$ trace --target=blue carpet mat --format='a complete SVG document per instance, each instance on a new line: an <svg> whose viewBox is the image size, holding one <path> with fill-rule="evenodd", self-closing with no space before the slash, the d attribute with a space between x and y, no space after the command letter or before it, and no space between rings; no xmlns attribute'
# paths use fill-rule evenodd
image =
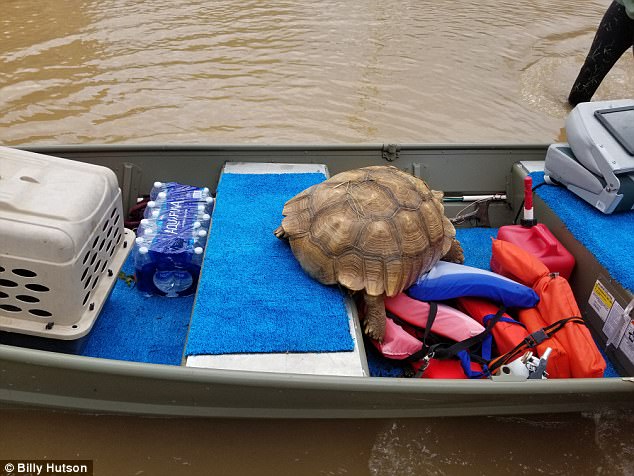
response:
<svg viewBox="0 0 634 476"><path fill-rule="evenodd" d="M281 224L284 203L302 190L325 179L324 174L244 174L224 173L221 178L217 191L217 200L203 264L185 355L240 353L303 352L350 351L354 348L342 294L337 287L322 285L308 276L300 267L287 242L277 239L272 232Z"/></svg>
<svg viewBox="0 0 634 476"><path fill-rule="evenodd" d="M135 288L118 279L109 298L106 302L92 330L84 339L81 354L87 356L139 362L175 365L180 365L182 358L194 297L168 298L159 296L145 297ZM131 276L134 272L133 256L132 252L121 270Z"/></svg>
<svg viewBox="0 0 634 476"><path fill-rule="evenodd" d="M563 187L544 185L535 190L535 194L539 196L557 215L574 236L581 243L595 256L597 261L626 289L634 293L634 253L634 212L624 212L605 215L574 194ZM531 173L534 187L544 183L543 172Z"/></svg>
<svg viewBox="0 0 634 476"><path fill-rule="evenodd" d="M456 237L461 244L465 257L465 265L485 270L490 271L490 263L492 252L492 243L491 239L497 236L498 228L456 228Z"/></svg>

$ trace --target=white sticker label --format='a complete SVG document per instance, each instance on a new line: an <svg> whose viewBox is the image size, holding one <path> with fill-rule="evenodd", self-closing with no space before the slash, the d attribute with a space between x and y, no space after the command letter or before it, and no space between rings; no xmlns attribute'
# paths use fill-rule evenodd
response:
<svg viewBox="0 0 634 476"><path fill-rule="evenodd" d="M624 315L624 310L618 302L614 302L603 327L603 331L607 338L606 346L610 344L617 345L621 339L630 321L629 316Z"/></svg>
<svg viewBox="0 0 634 476"><path fill-rule="evenodd" d="M609 313L615 301L614 297L610 294L604 286L597 279L590 296L588 302L602 320L606 321Z"/></svg>
<svg viewBox="0 0 634 476"><path fill-rule="evenodd" d="M619 345L619 350L626 356L630 363L634 364L634 321L630 321L629 325L628 325Z"/></svg>

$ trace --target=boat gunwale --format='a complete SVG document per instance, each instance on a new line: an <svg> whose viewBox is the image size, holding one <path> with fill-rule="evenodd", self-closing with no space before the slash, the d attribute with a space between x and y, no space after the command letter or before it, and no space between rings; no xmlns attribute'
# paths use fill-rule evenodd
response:
<svg viewBox="0 0 634 476"><path fill-rule="evenodd" d="M622 391L630 384L630 391L634 393L634 378L627 377L583 378L556 379L513 382L485 379L476 380L434 379L424 379L360 376L315 375L240 370L213 369L115 360L24 348L0 344L0 362L9 361L41 367L51 367L61 370L70 370L135 378L148 378L199 384L214 383L299 389L324 389L330 387L348 391L384 391L388 386L392 391L420 393L423 387L426 392L445 393L449 390L460 393L499 394L525 393L527 385L531 385L531 392L543 394L567 392L599 393L617 391Z"/></svg>
<svg viewBox="0 0 634 476"><path fill-rule="evenodd" d="M342 150L371 151L382 150L390 146L395 146L401 151L422 150L514 150L541 149L545 150L549 147L549 143L532 143L358 143L325 144L315 143L284 143L240 144L228 143L224 144L206 143L141 144L136 143L98 144L66 144L62 145L48 144L27 144L13 147L20 149L33 151L84 152L104 152L109 151L122 152L129 151L133 152L144 151L178 151L182 150L203 151L266 151L277 149L291 151L312 150L319 151Z"/></svg>

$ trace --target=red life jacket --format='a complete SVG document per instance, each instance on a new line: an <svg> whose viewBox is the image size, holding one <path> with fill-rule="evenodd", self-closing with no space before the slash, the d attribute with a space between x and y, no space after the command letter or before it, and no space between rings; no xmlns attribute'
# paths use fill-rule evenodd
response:
<svg viewBox="0 0 634 476"><path fill-rule="evenodd" d="M460 360L454 359L441 360L437 359L430 359L427 366L422 372L420 376L423 378L440 379L467 379L470 377L467 376ZM483 369L481 364L472 361L470 364L470 369L473 374L482 374ZM414 370L418 373L423 364L423 360L413 364Z"/></svg>
<svg viewBox="0 0 634 476"><path fill-rule="evenodd" d="M511 351L528 337L529 333L524 325L504 313L499 321L494 326L492 331L493 339L500 354L505 354ZM461 297L457 299L459 308L478 322L483 325L497 313L499 309L499 305L485 299L472 297Z"/></svg>

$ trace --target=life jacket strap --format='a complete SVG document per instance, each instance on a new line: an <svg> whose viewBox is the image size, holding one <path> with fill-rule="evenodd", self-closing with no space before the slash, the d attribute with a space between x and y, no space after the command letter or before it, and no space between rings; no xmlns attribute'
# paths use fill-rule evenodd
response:
<svg viewBox="0 0 634 476"><path fill-rule="evenodd" d="M431 346L428 343L432 327L437 315L438 307L437 302L429 301L429 312L426 325L423 329L423 336L422 337L415 336L421 341L422 345L420 350L412 354L403 360L410 362L417 362L426 358L430 351ZM395 322L395 323L404 328L408 327L412 329L421 330L418 326L409 323L390 311L386 309L386 315Z"/></svg>
<svg viewBox="0 0 634 476"><path fill-rule="evenodd" d="M521 322L509 317L501 317L497 322L511 323L512 324L518 325L524 328L526 328L526 326L522 323ZM486 327L486 325L491 319L495 317L495 314L489 314L483 317L483 323Z"/></svg>
<svg viewBox="0 0 634 476"><path fill-rule="evenodd" d="M491 359L492 339L491 335L493 328L500 320L505 312L503 305L494 316L488 320L484 331L477 335L456 343L452 344L441 343L430 346L422 356L423 363L414 376L421 377L432 359L445 360L456 357L460 360L465 375L470 378L479 378L490 374L487 365ZM472 372L471 367L472 360L482 365L483 372ZM480 356L473 349L480 345ZM431 329L428 319L428 325L425 330ZM421 352L425 351L424 347Z"/></svg>
<svg viewBox="0 0 634 476"><path fill-rule="evenodd" d="M531 348L535 347L540 344L549 337L545 330L542 328L528 335L524 340L527 347Z"/></svg>
<svg viewBox="0 0 634 476"><path fill-rule="evenodd" d="M463 351L466 351L477 345L482 343L485 339L491 335L494 326L502 317L505 311L503 305L494 316L488 321L484 331L476 335L464 340L448 346L445 344L437 344L431 347L434 353L434 357L438 359L448 359L454 357Z"/></svg>
<svg viewBox="0 0 634 476"><path fill-rule="evenodd" d="M561 319L532 333L525 338L514 348L505 354L493 360L489 363L489 369L492 373L501 366L506 364L515 359L529 349L533 349L538 345L554 335L565 326L570 323L586 325L585 321L579 316L573 316Z"/></svg>

